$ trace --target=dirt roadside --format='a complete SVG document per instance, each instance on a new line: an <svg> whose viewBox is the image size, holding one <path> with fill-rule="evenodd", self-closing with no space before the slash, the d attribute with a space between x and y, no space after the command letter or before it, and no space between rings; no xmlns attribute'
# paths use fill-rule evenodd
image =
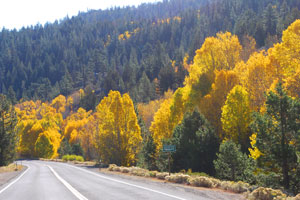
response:
<svg viewBox="0 0 300 200"><path fill-rule="evenodd" d="M189 185L172 183L168 182L164 180L160 180L156 178L146 177L135 176L130 174L118 172L110 171L106 168L100 168L89 167L77 165L78 166L83 167L89 170L109 175L113 177L116 176L124 179L133 180L141 182L147 182L147 183L151 182L151 184L158 185L167 185L168 187L172 187L177 189L179 190L183 190L206 197L206 198L218 200L244 200L246 199L244 195L231 192L220 189L213 188L215 189L200 187L194 187Z"/></svg>
<svg viewBox="0 0 300 200"><path fill-rule="evenodd" d="M22 169L21 169L17 171L8 171L0 172L0 187L5 184L9 182L16 177L25 171L28 168L25 166L23 166Z"/></svg>

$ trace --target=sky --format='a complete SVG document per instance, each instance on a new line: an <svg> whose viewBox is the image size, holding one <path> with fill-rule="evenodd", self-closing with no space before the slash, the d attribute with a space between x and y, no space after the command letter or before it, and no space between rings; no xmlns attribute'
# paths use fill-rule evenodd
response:
<svg viewBox="0 0 300 200"><path fill-rule="evenodd" d="M25 27L38 24L44 25L47 22L53 23L56 20L62 19L68 15L70 17L78 14L78 12L85 12L92 9L103 9L110 8L116 6L139 5L142 3L151 2L158 2L161 0L5 0L1 2L0 11L0 29L2 30L3 27L10 30L15 28L18 30L24 26Z"/></svg>

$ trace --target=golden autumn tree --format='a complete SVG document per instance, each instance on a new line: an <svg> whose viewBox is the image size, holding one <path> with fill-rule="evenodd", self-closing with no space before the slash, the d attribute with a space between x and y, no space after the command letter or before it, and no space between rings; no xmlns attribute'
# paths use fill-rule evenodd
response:
<svg viewBox="0 0 300 200"><path fill-rule="evenodd" d="M189 75L185 78L185 87L190 88L190 91L187 106L200 106L200 99L209 93L215 78L215 71L226 70L232 70L237 63L241 61L240 54L241 56L242 47L239 42L238 37L228 32L224 33L217 33L217 37L208 37L205 41L200 49L196 51L196 54L194 58L194 62L191 66L189 71ZM193 111L193 108L189 109Z"/></svg>
<svg viewBox="0 0 300 200"><path fill-rule="evenodd" d="M157 112L155 113L153 122L151 123L150 130L153 135L153 139L156 144L157 150L161 148L162 146L162 139L169 138L172 136L173 127L171 126L170 121L171 116L171 112L170 108L172 100L171 98L164 100Z"/></svg>
<svg viewBox="0 0 300 200"><path fill-rule="evenodd" d="M231 70L227 71L223 70L219 70L221 71L216 71L216 75L214 83L213 83L211 92L202 99L201 99L199 107L202 113L214 127L220 138L224 138L224 136L222 132L222 127L221 118L222 108L224 105L228 94L232 89L233 87L239 83L239 78L237 73Z"/></svg>
<svg viewBox="0 0 300 200"><path fill-rule="evenodd" d="M291 76L287 78L285 82L285 86L289 95L293 97L300 98L300 68L298 69L297 69L296 73L295 73Z"/></svg>
<svg viewBox="0 0 300 200"><path fill-rule="evenodd" d="M200 49L196 51L196 54L194 58L194 62L190 68L190 73L186 80L186 84L191 84L196 83L199 79L200 75L207 72L214 72L214 70L232 70L235 66L241 59L240 56L242 49L242 47L239 42L238 37L228 32L224 33L217 33L216 37L209 37L205 39L205 41Z"/></svg>
<svg viewBox="0 0 300 200"><path fill-rule="evenodd" d="M88 124L92 122L92 111L87 112L84 108L80 108L76 111L78 112L73 113L67 117L64 121L63 131L64 135L64 138L67 139L70 144L79 144L82 148L87 159L88 160L92 158L90 150L92 147L92 140L91 136L92 132L89 130L87 130L87 127L91 128Z"/></svg>
<svg viewBox="0 0 300 200"><path fill-rule="evenodd" d="M222 113L221 120L223 129L225 133L225 137L233 140L237 143L242 145L243 150L247 150L248 142L250 134L249 130L249 126L251 119L250 113L249 95L245 88L239 85L237 85L230 91L227 97L225 104L222 108Z"/></svg>
<svg viewBox="0 0 300 200"><path fill-rule="evenodd" d="M28 157L32 157L34 154L34 149L35 143L38 137L39 133L37 130L39 130L39 124L36 123L38 120L36 116L40 105L39 106L40 102L27 101L20 104L16 105L16 110L18 118L17 128L20 139L18 150L21 155Z"/></svg>
<svg viewBox="0 0 300 200"><path fill-rule="evenodd" d="M248 92L249 93L251 109L254 110L259 111L261 107L264 103L266 99L265 98L265 92L269 89L273 82L277 77L275 68L271 65L270 60L265 51L262 51L257 53L256 52L251 55L249 59L246 63L239 63L235 69L235 70L240 76L241 82Z"/></svg>
<svg viewBox="0 0 300 200"><path fill-rule="evenodd" d="M151 125L150 130L153 134L153 137L158 149L161 148L162 142L161 144L162 139L168 138L172 137L173 128L181 122L185 112L192 111L197 107L202 111L207 108L205 103L210 103L211 107L217 100L212 98L219 98L217 92L221 93L222 83L221 81L216 84L220 84L220 91L214 91L215 94L210 94L214 82L216 78L216 74L220 75L218 71L225 71L232 70L241 59L240 56L242 48L237 37L228 32L224 33L218 33L216 37L211 37L207 38L202 46L196 53L193 63L188 67L189 75L185 78L184 87L176 89L172 99L166 100L161 105L160 109L154 114L154 120ZM229 89L225 90L223 99L223 105L227 94L233 86L229 86L231 84L235 85L238 80L232 76L233 83L228 83ZM206 116L216 114L214 113L210 113L207 109ZM220 113L221 108L219 105L218 112ZM228 76L228 82L232 79ZM186 57L183 63L186 63ZM232 75L235 72L231 72Z"/></svg>
<svg viewBox="0 0 300 200"><path fill-rule="evenodd" d="M283 71L279 71L279 73L284 73L282 74L286 77L293 75L300 67L300 20L297 20L289 26L283 33L282 38L282 42L275 45L274 48L270 49L269 52L272 62L273 60L274 65L279 65L277 68Z"/></svg>
<svg viewBox="0 0 300 200"><path fill-rule="evenodd" d="M73 113L65 119L64 124L64 130L63 128L64 137L68 140L70 144L80 143L81 136L82 138L84 134L84 127L89 121L88 122L88 118L91 114L91 111L87 112L85 109L81 108L80 108L76 111L78 112Z"/></svg>
<svg viewBox="0 0 300 200"><path fill-rule="evenodd" d="M19 121L17 125L17 128L19 131L20 138L19 151L21 155L29 157L34 157L53 158L58 156L57 151L60 145L61 139L60 129L62 121L62 117L61 113L57 113L55 108L51 107L50 104L37 102L29 101L16 106L16 110L18 114Z"/></svg>
<svg viewBox="0 0 300 200"><path fill-rule="evenodd" d="M134 108L132 100L128 94L121 95L118 91L110 91L107 97L104 97L96 108L95 116L96 126L95 145L98 154L101 160L106 163L114 163L119 165L128 166L133 165L136 161L136 156L139 150L142 140L140 126L139 128L137 117Z"/></svg>
<svg viewBox="0 0 300 200"><path fill-rule="evenodd" d="M52 100L51 105L51 106L57 110L55 111L61 113L65 112L65 108L67 101L66 103L66 98L62 95L60 95L58 96Z"/></svg>
<svg viewBox="0 0 300 200"><path fill-rule="evenodd" d="M142 118L144 121L147 128L148 128L151 126L151 122L152 122L154 118L154 114L156 113L160 106L166 98L167 99L168 99L172 97L173 93L171 90L168 90L164 95L163 97L157 100L150 101L149 103L138 103L137 109L138 107L139 114Z"/></svg>

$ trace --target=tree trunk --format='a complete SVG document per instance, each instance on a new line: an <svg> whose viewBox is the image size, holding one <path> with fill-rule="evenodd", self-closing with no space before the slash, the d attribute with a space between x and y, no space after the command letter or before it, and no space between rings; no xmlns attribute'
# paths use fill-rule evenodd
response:
<svg viewBox="0 0 300 200"><path fill-rule="evenodd" d="M289 177L288 172L289 170L287 158L287 150L285 142L286 122L285 111L282 104L282 100L280 100L280 112L281 130L281 141L282 159L282 166L283 180L283 184L285 189L289 189Z"/></svg>

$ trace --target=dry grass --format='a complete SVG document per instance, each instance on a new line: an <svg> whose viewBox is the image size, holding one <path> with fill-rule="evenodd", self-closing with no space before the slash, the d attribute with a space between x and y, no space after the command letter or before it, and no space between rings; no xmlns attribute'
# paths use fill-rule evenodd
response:
<svg viewBox="0 0 300 200"><path fill-rule="evenodd" d="M169 175L169 173L165 172L151 171L137 167L120 167L114 164L110 164L108 168L109 171L113 171L125 173L128 173L132 175L157 178L161 180L165 180L170 182L182 184L186 184L198 187L217 188L225 190L236 193L243 193L248 199L253 200L277 200L281 199L288 200L300 200L300 194L295 197L287 197L282 191L269 188L263 188L261 187L255 190L251 194L249 190L250 185L247 183L241 181L237 182L229 181L222 181L218 179L206 176L203 176L194 174L190 175L182 173L178 173Z"/></svg>
<svg viewBox="0 0 300 200"><path fill-rule="evenodd" d="M240 193L247 192L250 186L248 183L245 183L241 181L237 182L229 181L222 181L219 187L219 188L230 191L237 193Z"/></svg>
<svg viewBox="0 0 300 200"><path fill-rule="evenodd" d="M198 176L200 177L191 177L188 179L188 183L193 186L200 187L205 187L209 188L213 187L214 184L212 180L210 180L210 178L202 176Z"/></svg>
<svg viewBox="0 0 300 200"><path fill-rule="evenodd" d="M71 162L75 164L79 164L87 166L95 166L96 164L96 162L92 161L83 161L85 162L77 161L73 160L75 161L68 161L61 159L51 159L39 158L39 160L44 161L60 162Z"/></svg>
<svg viewBox="0 0 300 200"><path fill-rule="evenodd" d="M275 190L270 188L266 188L260 187L258 188L248 195L248 199L251 200L272 200L287 199L286 195L281 191L279 190Z"/></svg>
<svg viewBox="0 0 300 200"><path fill-rule="evenodd" d="M129 173L133 175L140 176L149 177L150 175L149 171L148 170L137 167L130 167L129 169Z"/></svg>
<svg viewBox="0 0 300 200"><path fill-rule="evenodd" d="M176 183L188 183L188 179L191 177L189 175L181 174L171 174L170 176L166 176L165 179L165 180Z"/></svg>
<svg viewBox="0 0 300 200"><path fill-rule="evenodd" d="M18 164L17 167L15 163L11 163L10 165L6 166L0 167L0 173L4 173L9 172L18 171L23 169L23 166Z"/></svg>
<svg viewBox="0 0 300 200"><path fill-rule="evenodd" d="M167 172L160 172L156 174L156 176L158 179L165 180L165 177L169 175Z"/></svg>

